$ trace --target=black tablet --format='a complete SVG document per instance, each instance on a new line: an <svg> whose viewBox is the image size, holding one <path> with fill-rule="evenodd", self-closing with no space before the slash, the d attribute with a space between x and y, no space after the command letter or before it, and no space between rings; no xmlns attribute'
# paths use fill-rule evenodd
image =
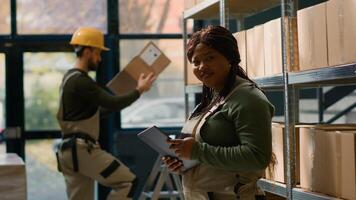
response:
<svg viewBox="0 0 356 200"><path fill-rule="evenodd" d="M151 126L153 127L148 128L141 132L137 135L140 139L156 151L163 156L167 156L178 157L173 150L169 148L170 144L167 143L168 136L165 133L155 126ZM187 160L183 159L183 171L184 171L198 164L198 160Z"/></svg>

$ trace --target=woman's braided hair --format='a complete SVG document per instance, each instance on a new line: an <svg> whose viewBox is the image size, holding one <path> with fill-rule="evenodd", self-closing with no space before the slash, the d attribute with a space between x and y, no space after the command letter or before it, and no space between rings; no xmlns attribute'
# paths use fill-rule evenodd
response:
<svg viewBox="0 0 356 200"><path fill-rule="evenodd" d="M192 62L192 57L194 53L196 46L201 43L209 47L214 49L223 55L229 62L231 66L227 81L223 89L219 93L219 97L225 97L232 89L234 85L237 76L238 76L249 81L258 87L256 83L249 78L243 68L239 64L241 61L237 42L235 38L230 31L225 28L221 26L215 26L211 25L194 33L190 39L187 45L188 50L187 53L187 57L190 62ZM205 110L210 104L213 97L213 93L212 89L204 85L203 84L202 100L199 108L196 114L198 114Z"/></svg>

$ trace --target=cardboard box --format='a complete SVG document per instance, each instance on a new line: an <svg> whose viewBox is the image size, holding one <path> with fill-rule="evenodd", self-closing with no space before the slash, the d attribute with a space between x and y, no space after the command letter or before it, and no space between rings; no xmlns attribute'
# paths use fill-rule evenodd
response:
<svg viewBox="0 0 356 200"><path fill-rule="evenodd" d="M194 75L193 71L193 67L192 65L194 64L189 63L189 60L188 62L187 71L186 78L187 76L187 81L186 85L191 85L202 84L202 82Z"/></svg>
<svg viewBox="0 0 356 200"><path fill-rule="evenodd" d="M195 0L195 5L199 4L207 0Z"/></svg>
<svg viewBox="0 0 356 200"><path fill-rule="evenodd" d="M278 182L285 183L284 174L284 158L287 156L284 156L284 149L283 145L284 133L284 127L285 127L283 123L274 123L273 121L272 126L272 151L274 154L277 162L273 170L269 170L267 167L266 174L266 179L273 180ZM300 175L299 148L299 130L297 127L295 131L296 135L296 160L295 173L296 177L295 179L298 184L300 180ZM272 173L269 172L271 171Z"/></svg>
<svg viewBox="0 0 356 200"><path fill-rule="evenodd" d="M240 64L240 65L245 71L246 72L246 40L246 31L241 31L236 33L235 33L232 35L236 38L241 61Z"/></svg>
<svg viewBox="0 0 356 200"><path fill-rule="evenodd" d="M300 127L300 165L301 169L300 174L300 183L301 187L311 191L313 191L345 199L356 199L356 148L356 125L344 125L334 126L322 125L320 126L310 126Z"/></svg>
<svg viewBox="0 0 356 200"><path fill-rule="evenodd" d="M282 73L282 59L281 28L281 19L279 18L268 22L264 24L264 49L265 75L267 76L271 76Z"/></svg>
<svg viewBox="0 0 356 200"><path fill-rule="evenodd" d="M196 0L184 0L184 8L186 9L190 9L191 8L196 4Z"/></svg>
<svg viewBox="0 0 356 200"><path fill-rule="evenodd" d="M247 30L246 34L247 48L246 57L247 55L247 73L251 79L252 78L262 77L265 75L264 62L264 36L263 25L258 25L260 26L255 26L254 28Z"/></svg>
<svg viewBox="0 0 356 200"><path fill-rule="evenodd" d="M299 65L301 71L306 70L314 69L328 66L327 50L326 21L326 3L322 3L315 6L310 7L298 11L298 37L299 55L300 67Z"/></svg>
<svg viewBox="0 0 356 200"><path fill-rule="evenodd" d="M141 73L148 74L153 72L157 75L161 73L171 62L169 58L152 42L149 42L143 49L138 56L134 57L121 72L116 75L107 85L110 90L117 95L122 95L127 93L135 89L138 80Z"/></svg>
<svg viewBox="0 0 356 200"><path fill-rule="evenodd" d="M327 3L327 31L328 51L329 65L333 66L336 65L356 62L356 45L355 41L356 35L356 0L329 0Z"/></svg>
<svg viewBox="0 0 356 200"><path fill-rule="evenodd" d="M0 157L0 195L1 199L14 200L27 200L26 183L26 170L25 165L22 159L17 155L13 153L7 154L1 154Z"/></svg>

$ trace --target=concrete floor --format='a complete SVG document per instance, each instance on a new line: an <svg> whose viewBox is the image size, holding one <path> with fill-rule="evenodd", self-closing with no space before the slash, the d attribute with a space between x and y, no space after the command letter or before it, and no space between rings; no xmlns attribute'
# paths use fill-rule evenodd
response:
<svg viewBox="0 0 356 200"><path fill-rule="evenodd" d="M43 165L34 158L28 155L26 159L27 184L28 200L65 200L67 199L65 191L65 184L64 179L60 173L54 171Z"/></svg>

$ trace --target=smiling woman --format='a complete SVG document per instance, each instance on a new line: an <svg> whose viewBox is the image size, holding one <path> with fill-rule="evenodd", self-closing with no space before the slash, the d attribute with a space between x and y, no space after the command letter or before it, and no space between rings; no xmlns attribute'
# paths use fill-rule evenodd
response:
<svg viewBox="0 0 356 200"><path fill-rule="evenodd" d="M265 169L272 159L271 120L275 109L264 94L246 74L239 64L241 60L239 54L236 40L228 30L220 26L210 26L193 34L188 43L188 49L187 56L189 61L194 63L194 75L203 82L202 101L194 110L184 125L182 131L185 137L181 139L169 140L171 147L181 159L188 159L199 160L200 165L182 173L184 194L186 200L202 199L207 200L212 198L216 200L249 199L265 199L264 193L257 185L257 180L263 176ZM165 156L163 160L170 170L180 173L182 169L182 161L171 157Z"/></svg>
<svg viewBox="0 0 356 200"><path fill-rule="evenodd" d="M196 46L194 53L192 57L192 61L194 64L193 73L194 71L195 76L207 86L216 90L220 90L224 87L226 80L225 80L229 73L231 66L226 58L220 53L214 49L202 43L201 43Z"/></svg>

